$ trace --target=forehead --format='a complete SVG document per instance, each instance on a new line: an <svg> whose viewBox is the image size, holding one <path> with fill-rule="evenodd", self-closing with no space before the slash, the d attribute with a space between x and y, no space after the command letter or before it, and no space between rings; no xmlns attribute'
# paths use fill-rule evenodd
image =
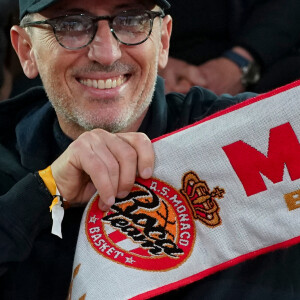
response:
<svg viewBox="0 0 300 300"><path fill-rule="evenodd" d="M153 0L94 0L62 0L40 13L42 14L51 15L58 15L74 9L79 10L88 11L97 14L96 11L104 11L111 14L117 11L129 9L133 8L137 8L152 9L155 5Z"/></svg>

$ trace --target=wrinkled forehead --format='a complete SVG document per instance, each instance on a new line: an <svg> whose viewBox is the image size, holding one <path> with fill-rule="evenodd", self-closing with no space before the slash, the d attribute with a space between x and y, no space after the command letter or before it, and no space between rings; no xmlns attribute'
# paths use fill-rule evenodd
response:
<svg viewBox="0 0 300 300"><path fill-rule="evenodd" d="M60 0L55 4L44 10L39 13L46 16L60 15L67 13L70 11L86 11L90 12L94 14L99 14L100 11L107 14L113 14L119 11L124 10L137 8L140 9L152 9L156 6L153 0L100 0L102 1L96 0Z"/></svg>

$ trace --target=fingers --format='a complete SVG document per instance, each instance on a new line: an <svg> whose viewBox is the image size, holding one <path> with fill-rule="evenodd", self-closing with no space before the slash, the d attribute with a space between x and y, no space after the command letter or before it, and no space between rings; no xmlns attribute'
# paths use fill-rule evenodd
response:
<svg viewBox="0 0 300 300"><path fill-rule="evenodd" d="M174 90L176 86L177 81L177 77L175 72L171 72L168 70L166 70L163 76L165 80L165 92L168 93L174 91Z"/></svg>
<svg viewBox="0 0 300 300"><path fill-rule="evenodd" d="M110 160L104 160L107 170L107 174L110 178L111 181L114 188L114 197L123 198L127 196L131 190L135 180L137 169L138 152L129 144L125 140L120 138L116 135L108 134L110 135L105 136L105 144L111 156ZM103 195L103 187L99 187L98 191L100 195L100 200L106 201ZM113 165L114 171L111 170ZM102 156L102 150L100 153ZM111 206L109 202L108 205Z"/></svg>
<svg viewBox="0 0 300 300"><path fill-rule="evenodd" d="M102 202L103 208L111 206L114 202L114 196L117 192L118 172L119 165L115 160L103 141L103 140L93 133L85 133L72 143L68 148L51 166L53 176L61 195L73 205L83 204L88 201L96 190L101 191Z"/></svg>
<svg viewBox="0 0 300 300"><path fill-rule="evenodd" d="M194 65L190 65L186 67L184 72L185 74L184 76L186 80L188 80L194 86L199 86L206 87L208 83L207 80L204 75L201 71L201 67L193 66Z"/></svg>
<svg viewBox="0 0 300 300"><path fill-rule="evenodd" d="M106 169L104 173L96 176L92 174L90 175L100 195L99 207L103 210L109 209L114 202L115 197L122 198L126 197L130 192L134 184L137 173L143 178L147 179L147 178L151 177L154 166L154 154L152 144L148 137L144 134L140 133L123 133L115 134L105 133L104 140L105 149L102 147L104 143L100 143L95 151L104 164L105 165L101 165L101 169Z"/></svg>
<svg viewBox="0 0 300 300"><path fill-rule="evenodd" d="M153 146L150 140L145 134L141 133L131 133L123 134L125 133L120 133L116 135L125 141L136 151L137 157L137 165L138 175L143 178L146 179L150 178L152 175L154 167L154 155Z"/></svg>
<svg viewBox="0 0 300 300"><path fill-rule="evenodd" d="M161 69L160 74L165 80L165 90L167 93L176 91L179 92L186 92L188 88L181 86L178 91L178 85L183 78L186 78L185 73L186 75L186 69L193 66L188 64L184 61L170 57L169 57L167 66L162 70Z"/></svg>
<svg viewBox="0 0 300 300"><path fill-rule="evenodd" d="M123 198L127 196L133 187L137 173L143 178L147 178L151 177L154 166L154 156L152 144L148 137L141 133L126 133L112 134L101 129L97 129L83 134L75 141L68 148L52 165L53 175L62 196L72 203L83 203L88 201L92 195L89 194L96 188L100 196L99 208L105 211L109 209L115 202L115 197Z"/></svg>
<svg viewBox="0 0 300 300"><path fill-rule="evenodd" d="M99 137L96 132L90 132L89 135L89 144L90 148L87 155L80 154L80 163L83 171L87 173L99 194L100 198L99 204L99 208L105 211L109 209L115 202L115 197L117 193L118 189L119 173L119 164L117 160L108 148L106 140L102 137Z"/></svg>
<svg viewBox="0 0 300 300"><path fill-rule="evenodd" d="M199 86L206 87L208 83L207 80L202 73L198 68L198 67L190 65L185 65L185 66L181 68L181 71L176 73L176 72L172 73L172 75L168 76L165 77L165 86L166 92L170 92L187 93L193 85L194 86Z"/></svg>
<svg viewBox="0 0 300 300"><path fill-rule="evenodd" d="M182 78L183 79L178 80L177 84L176 85L173 90L178 93L184 93L184 94L188 92L192 86L192 84L188 81L187 80Z"/></svg>

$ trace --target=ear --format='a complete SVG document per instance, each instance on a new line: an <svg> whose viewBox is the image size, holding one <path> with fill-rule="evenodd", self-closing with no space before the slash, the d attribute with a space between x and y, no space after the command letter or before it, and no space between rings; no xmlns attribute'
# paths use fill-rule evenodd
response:
<svg viewBox="0 0 300 300"><path fill-rule="evenodd" d="M160 50L158 64L159 69L163 69L166 65L168 60L169 50L170 44L170 40L172 29L172 19L170 15L167 15L163 18L162 23L161 41Z"/></svg>
<svg viewBox="0 0 300 300"><path fill-rule="evenodd" d="M27 77L31 79L36 78L39 73L37 67L33 49L32 48L31 38L30 37L26 30L22 28L19 26L13 26L10 32L12 45L17 54L24 72Z"/></svg>

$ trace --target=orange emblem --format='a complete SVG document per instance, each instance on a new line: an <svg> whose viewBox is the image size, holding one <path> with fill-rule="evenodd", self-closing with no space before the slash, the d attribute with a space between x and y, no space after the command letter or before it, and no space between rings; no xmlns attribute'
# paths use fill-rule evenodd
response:
<svg viewBox="0 0 300 300"><path fill-rule="evenodd" d="M219 207L215 199L216 198L221 199L225 193L224 189L218 187L218 186L214 188L212 192L210 190L206 182L206 181L200 179L195 172L191 171L183 175L182 184L182 189L180 190L181 194L185 197L191 208L195 219L199 219L202 223L208 226L213 227L217 226L221 224L221 219L219 215Z"/></svg>

